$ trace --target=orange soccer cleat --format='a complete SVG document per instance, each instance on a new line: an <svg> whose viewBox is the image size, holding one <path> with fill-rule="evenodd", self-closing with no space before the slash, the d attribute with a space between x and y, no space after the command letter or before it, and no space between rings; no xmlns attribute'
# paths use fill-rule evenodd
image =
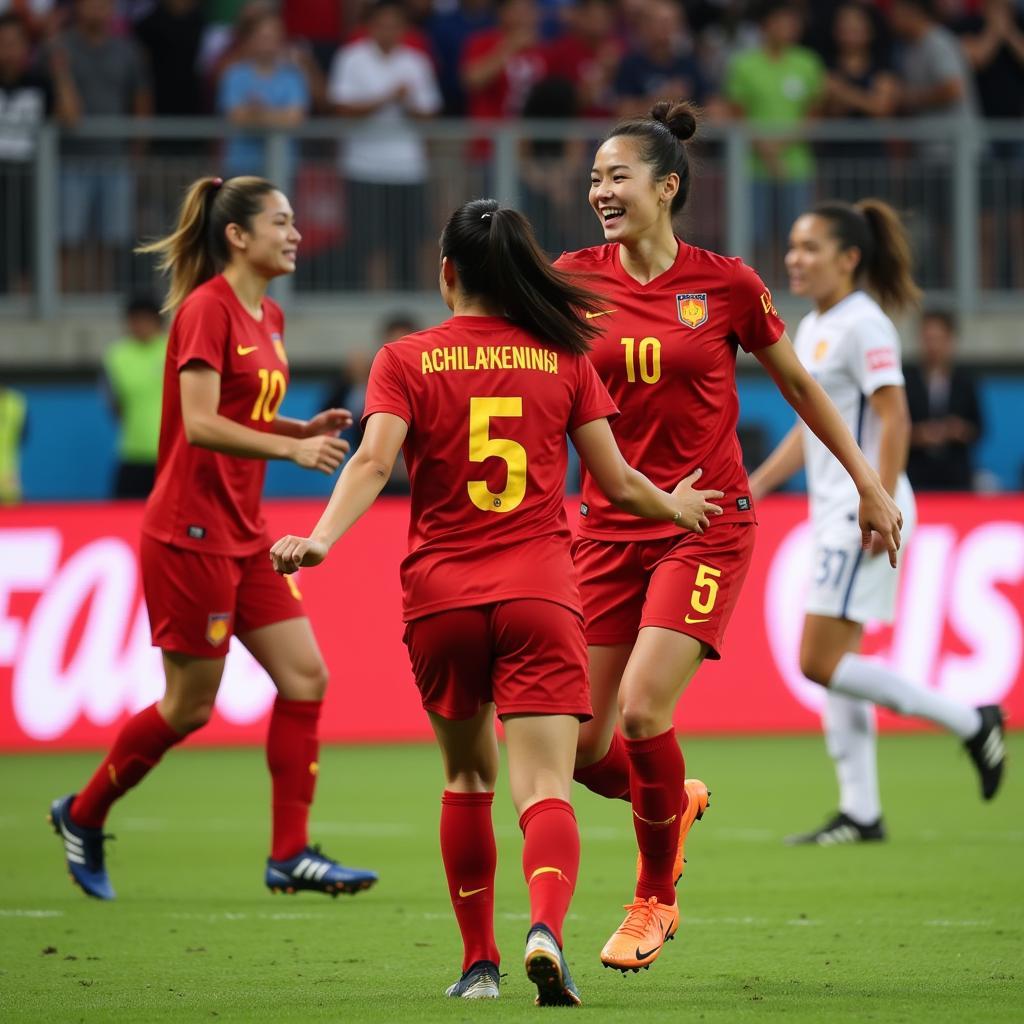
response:
<svg viewBox="0 0 1024 1024"><path fill-rule="evenodd" d="M678 903L667 906L660 903L656 897L639 899L625 907L627 914L623 922L606 943L601 953L601 960L605 967L616 968L624 973L630 970L637 972L642 968L648 969L661 952L665 942L673 938L679 923Z"/></svg>
<svg viewBox="0 0 1024 1024"><path fill-rule="evenodd" d="M688 833L694 822L700 820L710 804L710 793L705 784L699 779L687 779L684 784L688 797L687 811L682 815L678 848L673 868L673 882L677 885L685 869L684 847ZM642 854L637 855L637 877L639 880L642 864Z"/></svg>

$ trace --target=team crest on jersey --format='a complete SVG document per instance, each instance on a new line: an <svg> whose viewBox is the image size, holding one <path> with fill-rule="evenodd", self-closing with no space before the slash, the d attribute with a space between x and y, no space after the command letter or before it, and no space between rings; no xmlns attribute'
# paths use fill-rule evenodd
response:
<svg viewBox="0 0 1024 1024"><path fill-rule="evenodd" d="M208 617L208 621L206 635L207 642L214 646L219 646L228 637L229 625L231 618L231 612L226 613L211 613Z"/></svg>
<svg viewBox="0 0 1024 1024"><path fill-rule="evenodd" d="M281 334L277 332L273 332L271 336L271 340L276 354L282 363L287 364L288 361Z"/></svg>
<svg viewBox="0 0 1024 1024"><path fill-rule="evenodd" d="M692 329L696 329L708 320L708 306L707 293L682 293L676 295L677 311L680 322Z"/></svg>
<svg viewBox="0 0 1024 1024"><path fill-rule="evenodd" d="M819 362L823 360L828 350L828 341L823 339L818 341L815 347L813 357L815 362Z"/></svg>

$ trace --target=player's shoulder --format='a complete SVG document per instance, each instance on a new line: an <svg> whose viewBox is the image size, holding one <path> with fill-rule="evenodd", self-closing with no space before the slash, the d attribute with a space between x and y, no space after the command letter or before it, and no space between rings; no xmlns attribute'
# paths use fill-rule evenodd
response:
<svg viewBox="0 0 1024 1024"><path fill-rule="evenodd" d="M691 246L687 262L689 273L697 272L703 276L725 282L731 286L742 285L749 283L764 287L759 274L739 257L726 255L696 246Z"/></svg>
<svg viewBox="0 0 1024 1024"><path fill-rule="evenodd" d="M555 261L555 266L561 270L581 272L599 272L611 266L615 250L615 244L604 244L572 251L563 252Z"/></svg>
<svg viewBox="0 0 1024 1024"><path fill-rule="evenodd" d="M863 291L856 291L847 298L837 312L839 321L846 330L852 332L866 328L876 331L882 329L895 334L895 325L882 307L871 295Z"/></svg>

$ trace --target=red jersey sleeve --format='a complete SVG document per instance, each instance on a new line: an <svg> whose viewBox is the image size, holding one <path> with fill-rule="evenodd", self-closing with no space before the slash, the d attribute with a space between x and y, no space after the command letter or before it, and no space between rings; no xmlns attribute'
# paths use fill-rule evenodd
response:
<svg viewBox="0 0 1024 1024"><path fill-rule="evenodd" d="M179 372L188 362L199 361L210 366L219 373L223 374L231 334L229 309L213 294L203 291L194 293L193 297L180 308L174 326L177 337L176 368Z"/></svg>
<svg viewBox="0 0 1024 1024"><path fill-rule="evenodd" d="M765 348L775 343L785 331L785 324L775 308L770 291L755 271L741 262L736 262L730 293L730 327L733 335L744 350L750 353Z"/></svg>
<svg viewBox="0 0 1024 1024"><path fill-rule="evenodd" d="M617 416L619 412L606 387L600 379L594 366L588 356L584 355L576 359L578 379L567 429L571 432L583 425L597 419Z"/></svg>
<svg viewBox="0 0 1024 1024"><path fill-rule="evenodd" d="M389 346L385 346L377 354L370 370L361 425L365 427L366 420L374 413L389 413L399 417L408 424L412 425L412 407L408 388L400 360Z"/></svg>

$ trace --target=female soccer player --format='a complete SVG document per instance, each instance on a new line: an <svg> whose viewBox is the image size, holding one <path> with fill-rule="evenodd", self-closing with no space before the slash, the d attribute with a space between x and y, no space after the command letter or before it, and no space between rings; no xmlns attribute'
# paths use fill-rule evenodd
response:
<svg viewBox="0 0 1024 1024"><path fill-rule="evenodd" d="M840 460L860 494L859 522L865 541L877 531L895 564L901 515L830 401L796 358L770 294L755 272L741 262L689 245L673 233L673 218L686 204L691 178L686 143L697 127L694 112L688 104L662 101L647 116L620 122L598 149L592 170L590 200L608 244L561 256L558 266L584 275L588 286L605 296L603 308L589 314L602 330L590 356L622 413L612 428L625 456L663 487L675 466L703 468L705 480L724 491L723 512L703 535L676 537L662 526L630 520L611 507L584 474L580 531L574 549L586 621L594 718L581 729L576 778L597 793L630 800L641 857L635 895L624 920L601 951L604 965L625 971L650 966L679 925L674 883L682 871L682 840L707 803L707 790L696 780L684 783L684 761L672 726L676 702L705 657L716 658L752 555L755 514L735 431L738 414L734 369L737 345L753 352L807 425ZM622 734L615 731L616 705Z"/></svg>
<svg viewBox="0 0 1024 1024"><path fill-rule="evenodd" d="M330 409L305 422L277 415L289 381L282 310L265 295L269 280L294 271L299 236L288 199L268 181L252 177L199 179L187 192L174 233L140 250L159 254L171 278L167 309L176 309L168 346L156 484L144 510L141 567L154 644L162 649L166 683L164 697L128 721L85 789L52 802L51 820L64 845L72 878L89 896L115 898L104 862L104 823L111 805L145 777L168 749L208 721L222 676L229 638L234 633L267 671L278 691L269 726L266 754L272 781L272 844L264 881L274 891L355 892L376 882L375 873L343 867L308 845L307 825L318 769L318 720L328 675L296 588L273 573L268 561L269 540L259 506L267 459L288 459L305 468L334 473L348 448L336 435L352 419L346 410Z"/></svg>
<svg viewBox="0 0 1024 1024"><path fill-rule="evenodd" d="M820 829L790 838L789 842L827 845L884 839L877 773L874 704L927 719L956 733L964 742L979 773L983 798L991 799L999 785L1005 756L999 707L971 708L913 683L859 653L865 621L892 622L898 578L883 561L877 539L868 553L862 551L855 522L856 493L849 479L822 443L798 423L749 480L754 499L772 491L805 465L814 537L814 575L807 603L801 651L802 673L828 690L823 718L827 749L835 764L840 796L838 813ZM903 513L905 540L916 519L913 494L904 472L910 434L898 334L882 307L899 311L916 302L920 294L911 276L910 248L896 213L881 200L867 199L854 204L826 202L798 218L792 227L786 261L792 293L811 299L816 309L801 320L794 343L798 357L825 389Z"/></svg>
<svg viewBox="0 0 1024 1024"><path fill-rule="evenodd" d="M451 899L464 943L463 975L446 993L453 998L497 997L499 953L493 935L495 852L491 807L498 766L494 713L504 721L512 795L524 836L523 864L532 910L524 964L542 1005L577 1005L580 1000L562 952L562 927L578 874L579 838L569 794L579 721L590 716L584 637L563 501L567 431L598 487L621 509L664 522L671 529L705 530L719 491L691 491L694 473L668 495L623 463L607 422L616 409L584 353L597 329L578 314L598 309L597 299L548 266L523 215L488 200L473 200L454 212L441 236L440 290L454 316L447 322L385 346L375 359L367 389L364 438L310 537L285 536L270 549L275 568L284 573L319 562L379 495L403 446L412 492L409 554L402 566L406 636L414 676L442 752L446 781L441 813L441 848Z"/></svg>

